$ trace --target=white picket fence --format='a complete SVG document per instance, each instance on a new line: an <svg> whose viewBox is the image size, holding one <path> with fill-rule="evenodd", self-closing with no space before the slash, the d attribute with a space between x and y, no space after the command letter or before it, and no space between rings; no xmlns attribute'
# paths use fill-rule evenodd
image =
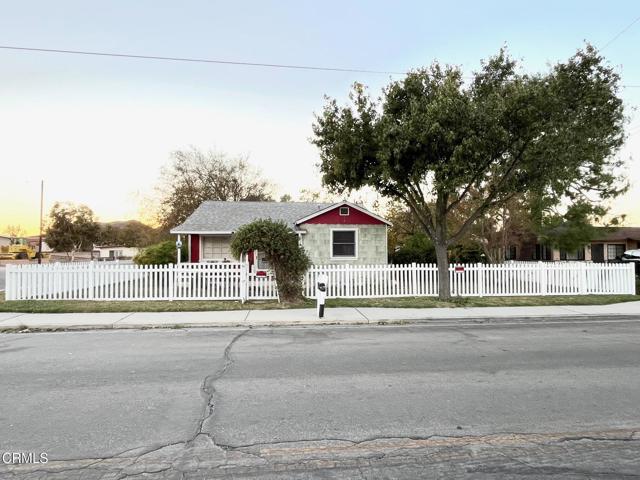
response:
<svg viewBox="0 0 640 480"><path fill-rule="evenodd" d="M6 300L227 300L278 299L278 294L275 279L271 276L259 276L249 271L248 266L240 263L213 263L170 265L144 265L91 263L69 263L38 265L7 265L6 277Z"/></svg>
<svg viewBox="0 0 640 480"><path fill-rule="evenodd" d="M241 263L213 263L145 266L95 263L91 262L37 265L8 265L6 272L6 300L231 300L278 299L276 279L270 275L261 276L249 270L248 265ZM633 264L594 264L581 262L553 263L524 263L450 265L449 272L452 296L525 296L548 295L635 294L635 277ZM410 264L406 265L334 265L312 266L305 275L303 294L314 299L316 283L320 272L328 276L327 298L370 298L438 295L437 267L433 264Z"/></svg>
<svg viewBox="0 0 640 480"><path fill-rule="evenodd" d="M553 295L619 294L635 294L635 277L633 264L595 264L582 262L558 263L528 262L524 263L449 265L449 273L451 296L520 296ZM438 296L437 266L433 264L409 264L405 265L332 265L312 266L306 274L304 295L315 299L315 285L320 272L327 275L327 298L371 298L417 296Z"/></svg>

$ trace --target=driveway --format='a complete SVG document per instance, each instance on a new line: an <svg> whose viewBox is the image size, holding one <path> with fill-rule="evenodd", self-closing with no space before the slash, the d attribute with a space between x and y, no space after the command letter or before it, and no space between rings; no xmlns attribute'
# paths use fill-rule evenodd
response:
<svg viewBox="0 0 640 480"><path fill-rule="evenodd" d="M640 421L637 414L640 395L640 321L591 321L546 325L534 322L515 325L350 327L112 331L0 335L0 385L0 427L2 452L46 452L50 461L45 465L0 465L0 473L11 471L18 478L84 479L103 478L191 479L196 478L515 478L619 478L640 472Z"/></svg>

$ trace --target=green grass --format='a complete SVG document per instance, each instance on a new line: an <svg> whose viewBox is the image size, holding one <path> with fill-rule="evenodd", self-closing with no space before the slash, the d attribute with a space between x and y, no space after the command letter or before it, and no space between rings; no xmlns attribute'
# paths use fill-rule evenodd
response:
<svg viewBox="0 0 640 480"><path fill-rule="evenodd" d="M315 301L307 300L298 304L283 304L276 301L253 301L243 304L238 301L80 301L4 301L4 292L0 292L0 312L35 313L82 313L105 312L168 312L191 311L214 311L248 309L270 309L311 308L315 307ZM526 306L565 305L599 305L640 300L640 295L591 295L589 296L547 296L525 297L476 297L456 298L449 301L443 301L430 297L412 297L369 299L336 299L327 301L327 308L338 307L364 307L409 308Z"/></svg>
<svg viewBox="0 0 640 480"><path fill-rule="evenodd" d="M542 306L565 305L603 305L615 303L634 301L640 301L640 296L632 295L588 295L584 296L546 296L524 297L462 297L444 301L431 297L410 297L357 300L358 299L337 299L327 301L327 307L372 307L395 308L437 308L446 307L450 308L463 307L496 307L519 306Z"/></svg>

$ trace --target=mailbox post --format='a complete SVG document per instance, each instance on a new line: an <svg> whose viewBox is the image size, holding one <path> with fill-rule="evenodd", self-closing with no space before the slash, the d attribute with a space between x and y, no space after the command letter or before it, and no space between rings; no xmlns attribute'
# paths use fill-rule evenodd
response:
<svg viewBox="0 0 640 480"><path fill-rule="evenodd" d="M317 276L316 290L317 310L318 318L324 318L324 310L326 295L328 278L326 274L322 273Z"/></svg>
<svg viewBox="0 0 640 480"><path fill-rule="evenodd" d="M180 235L179 234L176 241L177 257L177 262L176 262L179 266L181 263L181 253L182 243Z"/></svg>

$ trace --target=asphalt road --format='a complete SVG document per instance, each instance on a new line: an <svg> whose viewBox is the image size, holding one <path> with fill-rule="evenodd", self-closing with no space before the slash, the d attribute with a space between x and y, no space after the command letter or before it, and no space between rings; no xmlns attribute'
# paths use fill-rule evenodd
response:
<svg viewBox="0 0 640 480"><path fill-rule="evenodd" d="M601 321L543 325L538 324L458 326L329 327L309 328L164 330L18 334L0 335L0 452L47 453L48 464L0 465L0 478L94 479L103 478L187 479L204 478L540 478L618 478L638 476L640 464L640 321Z"/></svg>

